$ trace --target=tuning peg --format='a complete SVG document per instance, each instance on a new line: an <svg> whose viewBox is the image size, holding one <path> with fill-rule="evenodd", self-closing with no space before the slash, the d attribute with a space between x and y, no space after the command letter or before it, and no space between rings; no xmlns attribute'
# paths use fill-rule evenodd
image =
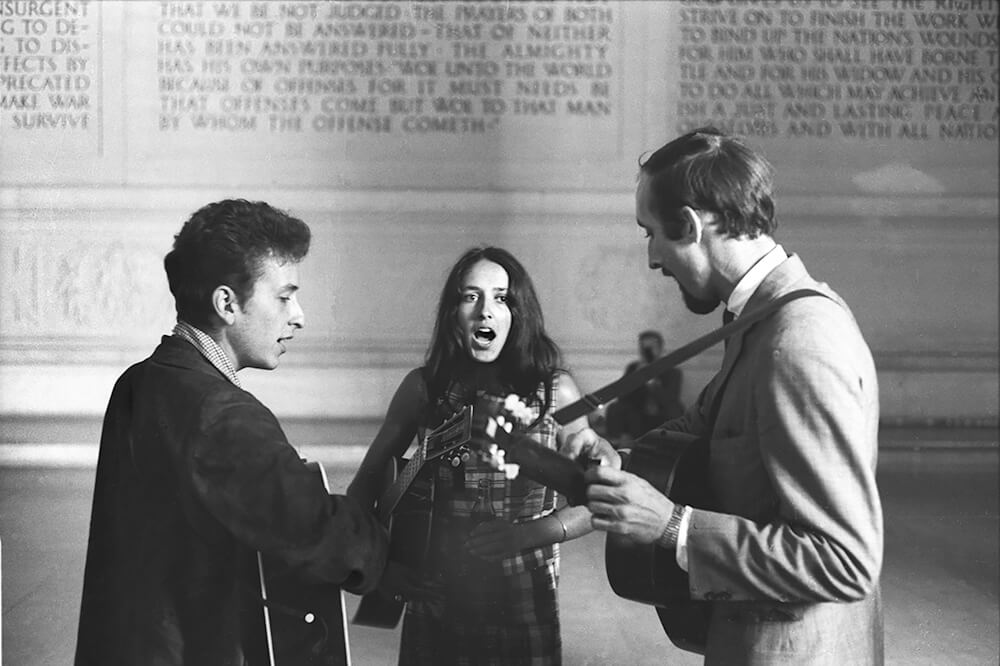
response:
<svg viewBox="0 0 1000 666"><path fill-rule="evenodd" d="M522 399L515 394L509 394L504 400L504 409L512 419L525 423L529 422L532 418L531 411Z"/></svg>
<svg viewBox="0 0 1000 666"><path fill-rule="evenodd" d="M520 465L513 463L502 465L502 469L507 480L512 480L517 478L520 469Z"/></svg>
<svg viewBox="0 0 1000 666"><path fill-rule="evenodd" d="M506 418L502 415L499 415L492 420L495 421L496 425L503 429L504 431L508 433L512 432L513 428L513 423ZM491 437L495 435L495 430L491 433L489 433Z"/></svg>
<svg viewBox="0 0 1000 666"><path fill-rule="evenodd" d="M496 470L500 469L503 462L503 452L494 444L487 449L479 453L479 457L481 461Z"/></svg>
<svg viewBox="0 0 1000 666"><path fill-rule="evenodd" d="M489 462L494 468L503 472L506 479L513 480L518 476L520 468L520 464L510 463L506 463L505 458L505 450L500 449L494 444L489 451Z"/></svg>

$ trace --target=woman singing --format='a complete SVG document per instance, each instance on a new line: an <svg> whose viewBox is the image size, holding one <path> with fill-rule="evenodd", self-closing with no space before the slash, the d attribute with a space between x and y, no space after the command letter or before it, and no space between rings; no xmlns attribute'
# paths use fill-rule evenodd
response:
<svg viewBox="0 0 1000 666"><path fill-rule="evenodd" d="M591 531L590 514L584 507L560 507L555 491L521 477L509 480L475 454L454 465L440 458L429 462L434 481L433 515L429 553L420 572L391 561L381 582L381 593L407 600L399 657L400 665L561 663L560 627L556 591L559 569L559 544ZM394 457L402 457L411 443L484 394L500 397L515 393L530 408L530 418L523 425L531 439L556 450L565 438L588 426L584 417L560 427L551 416L555 410L577 400L581 394L569 374L560 369L560 350L545 332L541 310L531 281L522 265L508 252L495 246L468 250L453 267L441 293L435 326L425 365L409 372L396 390L383 423L347 492L372 507L384 488L385 469Z"/></svg>

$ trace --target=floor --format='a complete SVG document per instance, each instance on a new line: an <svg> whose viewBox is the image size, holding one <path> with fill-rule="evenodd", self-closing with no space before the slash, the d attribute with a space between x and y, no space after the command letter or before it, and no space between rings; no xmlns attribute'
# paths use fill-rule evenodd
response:
<svg viewBox="0 0 1000 666"><path fill-rule="evenodd" d="M913 447L899 441L882 452L879 475L886 524L885 564L883 575L887 662L896 665L1000 664L1000 615L998 611L998 451L994 432L991 441L964 448L963 442L938 438L933 446ZM2 662L12 666L48 666L72 663L93 478L92 468L0 468L0 537L2 544ZM565 546L560 596L563 627L564 661L567 665L644 664L698 664L699 660L670 646L650 608L615 597L606 580L603 564L603 536L593 534ZM351 627L351 647L355 666L395 664L399 631ZM344 489L353 468L342 463L331 470L334 491ZM358 598L348 595L348 613L356 607Z"/></svg>

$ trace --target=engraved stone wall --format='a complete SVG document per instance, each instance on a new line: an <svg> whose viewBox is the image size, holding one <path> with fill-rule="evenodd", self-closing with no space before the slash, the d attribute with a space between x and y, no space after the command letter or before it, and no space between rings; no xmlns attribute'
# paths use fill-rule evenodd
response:
<svg viewBox="0 0 1000 666"><path fill-rule="evenodd" d="M694 127L709 124L751 138L783 167L781 181L790 191L892 194L991 193L997 171L968 168L997 161L998 5L987 0L678 0L674 2L616 2L272 1L9 1L0 6L0 132L6 149L0 157L0 174L7 183L84 182L190 186L194 184L512 189L622 187L639 153Z"/></svg>

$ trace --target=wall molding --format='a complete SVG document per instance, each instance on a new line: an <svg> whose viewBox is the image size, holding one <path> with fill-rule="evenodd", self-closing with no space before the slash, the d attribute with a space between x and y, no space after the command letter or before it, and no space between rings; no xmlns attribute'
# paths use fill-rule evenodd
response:
<svg viewBox="0 0 1000 666"><path fill-rule="evenodd" d="M52 336L23 340L11 339L0 341L0 366L37 365L68 368L101 365L123 368L149 355L157 341L141 340L118 342L114 348L109 348L106 340L68 340L64 337ZM412 367L423 362L427 341L414 339L364 345L348 340L296 341L291 353L282 359L282 367L297 368L373 367L378 368ZM944 371L948 372L991 373L1000 371L1000 353L994 350L930 351L904 351L872 349L877 370L899 372ZM562 352L573 361L573 367L593 369L624 367L632 358L630 350L610 351L603 347L564 346ZM722 355L720 349L711 349L685 363L685 367L713 368L718 366Z"/></svg>
<svg viewBox="0 0 1000 666"><path fill-rule="evenodd" d="M506 214L557 216L574 215L597 216L631 211L634 206L634 191L630 185L626 188L603 191L554 190L538 191L416 190L374 190L370 189L340 190L309 188L253 188L251 193L234 193L234 188L122 187L0 187L0 211L75 211L86 210L127 211L177 211L180 202L199 201L204 203L235 196L247 196L264 201L293 201L296 212L312 211L363 212L369 213L406 211L410 213L452 212L460 210L472 213L502 212ZM778 193L777 200L782 215L854 217L897 217L930 216L952 218L996 218L1000 213L997 196L967 195L930 196L904 193L858 194L797 193L785 195Z"/></svg>
<svg viewBox="0 0 1000 666"><path fill-rule="evenodd" d="M404 374L421 363L419 358L386 360L382 363L318 364L302 357L294 363L284 363L274 372L248 370L241 373L242 384L281 417L333 419L380 419ZM997 355L982 354L953 357L915 355L912 359L894 358L891 364L876 356L879 378L883 418L894 423L933 423L949 417L963 422L997 418L1000 403ZM119 363L35 364L0 362L0 417L42 415L97 416L103 413L114 382L127 366L149 355L149 348ZM627 355L583 355L567 349L568 362L579 385L589 391L619 378ZM719 355L708 354L685 364L684 400L690 403L718 369Z"/></svg>
<svg viewBox="0 0 1000 666"><path fill-rule="evenodd" d="M546 191L251 189L252 197L295 204L291 210L316 224L317 255L334 252L339 261L313 264L310 297L315 300L306 331L276 373L250 373L246 384L280 415L321 418L380 418L404 372L422 363L434 294L455 247L469 241L510 244L533 261L535 283L546 285L546 319L580 385L591 390L617 378L632 354L634 330L660 325L670 341L692 339L712 324L674 315L683 310L676 290L643 268L644 252L634 232L632 191ZM173 323L172 306L162 275L161 249L195 205L234 194L221 188L97 187L7 187L0 187L0 346L0 415L100 415L116 378L129 365L147 356ZM987 300L996 283L997 197L797 194L779 198L782 218L802 218L798 233L804 247L814 242L819 275L837 274L871 342L882 386L884 416L890 419L995 418L998 408L996 329ZM685 363L686 383L695 392L718 369L719 349ZM408 330L396 330L396 321L420 322ZM390 315L380 304L393 303Z"/></svg>
<svg viewBox="0 0 1000 666"><path fill-rule="evenodd" d="M997 419L982 422L882 423L879 435L879 447L882 451L905 450L910 451L939 450L943 449L956 452L979 451L998 451ZM75 442L10 442L0 439L0 468L77 468L92 469L96 467L99 449L98 438L89 432ZM359 443L300 444L290 432L289 439L303 457L321 462L328 467L343 466L354 468L360 464L379 424L373 421L362 425L350 424L357 435L369 435L364 439L351 439ZM339 433L343 428L339 421L312 424L314 429L322 429L329 433ZM45 430L46 424L42 419L33 424L37 430Z"/></svg>

